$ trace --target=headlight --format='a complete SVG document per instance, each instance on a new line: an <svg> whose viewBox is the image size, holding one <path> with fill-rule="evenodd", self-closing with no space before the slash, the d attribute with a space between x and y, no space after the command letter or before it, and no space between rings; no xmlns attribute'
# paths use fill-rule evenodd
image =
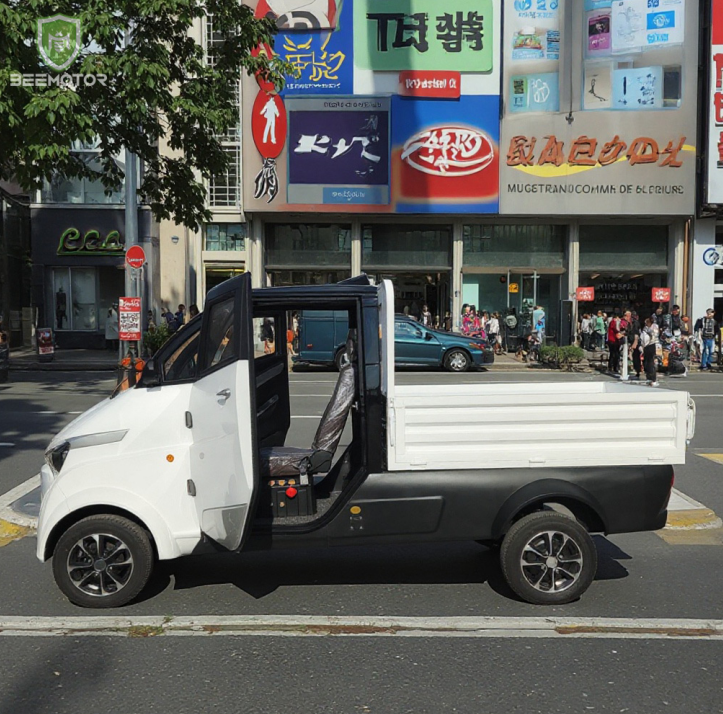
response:
<svg viewBox="0 0 723 714"><path fill-rule="evenodd" d="M67 441L62 443L53 449L46 452L45 457L46 462L53 471L56 476L58 475L66 459L70 449L70 445Z"/></svg>

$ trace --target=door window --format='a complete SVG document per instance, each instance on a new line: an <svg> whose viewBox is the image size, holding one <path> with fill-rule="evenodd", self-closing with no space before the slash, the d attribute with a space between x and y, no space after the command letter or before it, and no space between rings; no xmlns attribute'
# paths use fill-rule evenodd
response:
<svg viewBox="0 0 723 714"><path fill-rule="evenodd" d="M200 330L195 330L183 340L163 363L163 373L164 383L194 379L197 373L198 352L200 337Z"/></svg>
<svg viewBox="0 0 723 714"><path fill-rule="evenodd" d="M411 339L421 339L423 335L422 330L417 326L407 322L395 322L395 337Z"/></svg>
<svg viewBox="0 0 723 714"><path fill-rule="evenodd" d="M272 355L277 353L278 349L276 341L276 335L277 327L275 317L260 317L253 320L254 348L254 355L255 359L261 358L268 355Z"/></svg>
<svg viewBox="0 0 723 714"><path fill-rule="evenodd" d="M237 359L237 352L236 341L234 337L234 296L230 297L210 307L208 319L209 324L203 363L205 370L209 370L223 363L227 363Z"/></svg>

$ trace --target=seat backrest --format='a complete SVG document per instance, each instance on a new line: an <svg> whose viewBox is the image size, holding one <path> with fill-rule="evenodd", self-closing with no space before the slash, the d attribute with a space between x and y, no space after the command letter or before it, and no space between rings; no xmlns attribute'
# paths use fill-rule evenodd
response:
<svg viewBox="0 0 723 714"><path fill-rule="evenodd" d="M353 363L355 347L353 337L348 337L346 348L346 359L342 367L330 401L325 410L318 428L311 449L324 451L333 455L338 447L350 410L355 398L356 386L355 368Z"/></svg>

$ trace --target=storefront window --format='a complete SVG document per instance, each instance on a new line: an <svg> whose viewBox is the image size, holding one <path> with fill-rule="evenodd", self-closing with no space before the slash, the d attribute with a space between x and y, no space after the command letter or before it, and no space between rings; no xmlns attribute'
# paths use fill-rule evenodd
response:
<svg viewBox="0 0 723 714"><path fill-rule="evenodd" d="M580 270L626 272L659 272L666 273L668 269L668 226L633 225L623 226L581 225L579 237L580 249Z"/></svg>
<svg viewBox="0 0 723 714"><path fill-rule="evenodd" d="M565 264L565 251L566 227L558 225L486 225L475 224L463 226L464 254L463 262L465 267L494 267L507 269L509 267L539 269L563 268Z"/></svg>
<svg viewBox="0 0 723 714"><path fill-rule="evenodd" d="M351 277L351 270L329 270L325 271L311 270L270 270L268 273L269 281L271 286L321 285L329 284L333 284Z"/></svg>
<svg viewBox="0 0 723 714"><path fill-rule="evenodd" d="M100 180L94 180L87 178L67 178L57 174L48 181L46 180L40 193L40 202L45 204L60 203L85 204L124 204L124 195L122 187L117 190L106 194L106 188ZM78 146L71 149L71 153L78 157L89 169L99 173L103 173L103 168L100 158L100 148L83 147ZM124 171L126 166L119 156L114 159L116 164Z"/></svg>
<svg viewBox="0 0 723 714"><path fill-rule="evenodd" d="M89 331L98 329L98 314L96 295L96 272L94 268L54 268L53 273L53 303L55 322L55 329L60 330L68 330Z"/></svg>
<svg viewBox="0 0 723 714"><path fill-rule="evenodd" d="M208 224L205 228L205 233L204 250L209 251L243 251L246 249L245 242L247 235L247 228L246 224L233 223L235 224Z"/></svg>
<svg viewBox="0 0 723 714"><path fill-rule="evenodd" d="M563 31L564 21L564 3L559 0L505 0L504 40L504 64L506 91L506 109L508 113L541 112L557 112L560 108L560 53L566 42Z"/></svg>
<svg viewBox="0 0 723 714"><path fill-rule="evenodd" d="M363 227L363 252L362 263L364 269L387 268L407 269L411 268L428 269L451 269L451 226L430 227L386 224L374 224Z"/></svg>
<svg viewBox="0 0 723 714"><path fill-rule="evenodd" d="M685 0L676 0L661 8L658 3L646 3L639 0L585 0L582 33L584 62L582 104L584 110L649 110L679 107L682 96L682 76Z"/></svg>
<svg viewBox="0 0 723 714"><path fill-rule="evenodd" d="M326 266L342 268L351 268L351 225L333 224L266 224L266 264L268 268L314 268L320 266Z"/></svg>

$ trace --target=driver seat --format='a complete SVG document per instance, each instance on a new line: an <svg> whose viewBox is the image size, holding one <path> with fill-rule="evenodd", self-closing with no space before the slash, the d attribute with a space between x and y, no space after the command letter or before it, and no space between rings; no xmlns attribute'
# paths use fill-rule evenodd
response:
<svg viewBox="0 0 723 714"><path fill-rule="evenodd" d="M345 350L346 359L342 365L334 391L322 417L310 449L281 446L261 448L259 452L261 478L270 479L291 476L302 476L302 482L310 475L328 472L331 468L333 457L340 441L356 392L356 377L353 363L355 350L354 340L350 331Z"/></svg>

